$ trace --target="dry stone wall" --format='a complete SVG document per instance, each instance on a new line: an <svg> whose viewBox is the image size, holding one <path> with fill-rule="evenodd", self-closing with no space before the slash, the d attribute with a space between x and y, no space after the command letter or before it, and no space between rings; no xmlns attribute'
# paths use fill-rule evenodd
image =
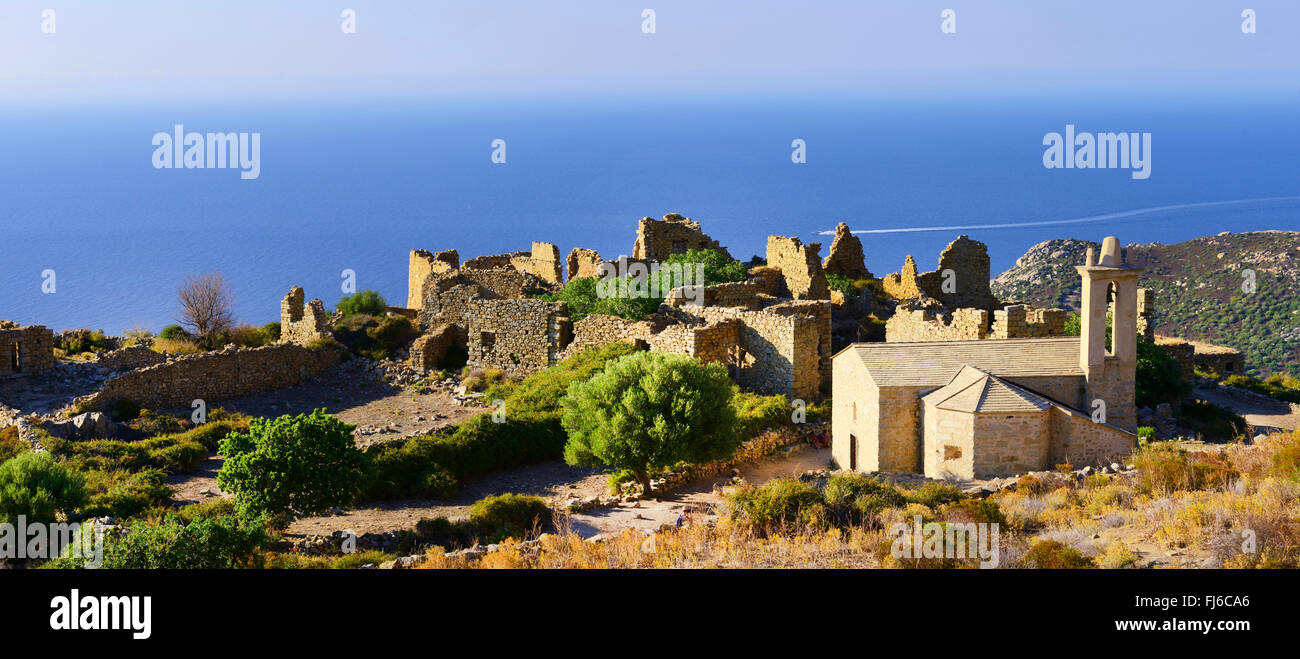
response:
<svg viewBox="0 0 1300 659"><path fill-rule="evenodd" d="M341 353L333 349L314 350L298 345L285 343L248 349L230 348L220 351L177 357L156 365L130 371L108 380L100 391L77 399L74 403L78 409L85 411L106 411L115 400L129 399L149 409L166 409L190 406L193 400L201 399L208 403L244 395L267 392L292 385L314 376L340 361Z"/></svg>
<svg viewBox="0 0 1300 659"><path fill-rule="evenodd" d="M988 312L982 309L962 308L950 313L945 313L932 308L919 308L914 304L905 303L897 306L895 314L886 321L886 342L916 342L939 341L976 340L988 338Z"/></svg>

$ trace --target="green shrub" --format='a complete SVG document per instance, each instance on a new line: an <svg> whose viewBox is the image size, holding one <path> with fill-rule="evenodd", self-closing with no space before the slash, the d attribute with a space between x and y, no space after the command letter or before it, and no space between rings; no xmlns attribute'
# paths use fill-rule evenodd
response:
<svg viewBox="0 0 1300 659"><path fill-rule="evenodd" d="M178 324L173 324L163 327L158 336L161 338L169 340L186 340L191 338L191 335Z"/></svg>
<svg viewBox="0 0 1300 659"><path fill-rule="evenodd" d="M0 430L0 465L8 460L31 449L27 442L20 439L17 426L8 426Z"/></svg>
<svg viewBox="0 0 1300 659"><path fill-rule="evenodd" d="M128 533L105 542L103 567L110 569L225 569L249 566L256 553L268 540L265 528L259 523L244 522L233 516L198 516L188 522L178 515L170 515L160 522L138 521L128 524ZM49 567L64 568L81 567L85 561L76 559L58 559Z"/></svg>
<svg viewBox="0 0 1300 659"><path fill-rule="evenodd" d="M273 343L279 340L281 337L282 330L280 322L271 322L262 326L260 330L264 337L264 343Z"/></svg>
<svg viewBox="0 0 1300 659"><path fill-rule="evenodd" d="M760 533L805 528L823 528L829 520L829 514L822 493L813 485L789 478L777 478L757 487L749 486L739 488L729 496L730 512L731 517Z"/></svg>
<svg viewBox="0 0 1300 659"><path fill-rule="evenodd" d="M337 305L336 310L343 313L344 318L360 314L375 316L382 315L386 312L388 305L382 296L375 291L366 289L349 296L342 297Z"/></svg>
<svg viewBox="0 0 1300 659"><path fill-rule="evenodd" d="M358 313L346 317L334 326L335 338L351 351L376 360L393 358L399 349L404 347L419 336L419 331L406 316L378 316Z"/></svg>
<svg viewBox="0 0 1300 659"><path fill-rule="evenodd" d="M1140 336L1137 342L1137 363L1135 379L1135 402L1138 407L1154 407L1161 403L1177 403L1192 391L1192 384L1183 379L1181 366L1177 360L1162 348Z"/></svg>
<svg viewBox="0 0 1300 659"><path fill-rule="evenodd" d="M651 494L649 470L666 467L681 461L701 462L730 456L738 444L731 398L733 386L722 364L702 364L684 355L640 351L607 364L603 372L584 382L571 385L561 403L565 411L561 423L569 435L564 451L566 462L576 465L601 465L633 471L647 496Z"/></svg>
<svg viewBox="0 0 1300 659"><path fill-rule="evenodd" d="M312 414L284 415L273 420L259 418L251 420L248 433L233 432L220 441L219 452L226 459L218 475L218 486L235 495L237 511L246 516L271 515L279 518L323 513L331 507L350 504L357 493L365 457L355 446L352 434L355 427L326 414L323 409L316 409Z"/></svg>
<svg viewBox="0 0 1300 659"><path fill-rule="evenodd" d="M874 524L876 515L886 509L904 507L908 502L907 497L899 490L868 475L852 473L854 474L836 474L829 479L823 491L826 505L837 523L843 525L869 523Z"/></svg>
<svg viewBox="0 0 1300 659"><path fill-rule="evenodd" d="M59 513L69 516L86 502L84 477L56 461L53 455L46 453L25 452L0 464L0 521L15 523L21 514L30 523L51 523L56 521Z"/></svg>
<svg viewBox="0 0 1300 659"><path fill-rule="evenodd" d="M1141 440L1145 440L1149 441L1155 438L1155 431L1154 427L1148 426L1139 426L1137 429L1137 437Z"/></svg>
<svg viewBox="0 0 1300 659"><path fill-rule="evenodd" d="M112 339L106 336L102 329L92 331L87 329L64 332L56 338L55 347L62 349L68 355L75 355L86 352L100 352L111 350L114 346Z"/></svg>
<svg viewBox="0 0 1300 659"><path fill-rule="evenodd" d="M165 504L171 500L171 490L164 484L166 475L160 470L155 468L146 468L135 472L120 470L109 471L91 470L81 472L86 479L87 502L81 512L84 517L108 516L119 519L133 517L153 507Z"/></svg>
<svg viewBox="0 0 1300 659"><path fill-rule="evenodd" d="M956 502L968 498L957 486L930 481L925 483L921 487L911 491L907 495L910 502L921 504L933 509L937 509L945 504Z"/></svg>
<svg viewBox="0 0 1300 659"><path fill-rule="evenodd" d="M1207 439L1228 440L1244 434L1247 426L1245 419L1228 408L1201 400L1189 400L1183 402L1178 408L1177 420Z"/></svg>
<svg viewBox="0 0 1300 659"><path fill-rule="evenodd" d="M1040 569L1088 569L1096 567L1094 560L1076 549L1055 540L1041 540L1034 543L1022 559L1022 564L1028 567Z"/></svg>
<svg viewBox="0 0 1300 659"><path fill-rule="evenodd" d="M112 419L118 422L128 422L137 418L141 411L141 406L136 402L127 398L119 398L113 402L111 409L110 415Z"/></svg>
<svg viewBox="0 0 1300 659"><path fill-rule="evenodd" d="M493 543L509 538L523 538L537 531L550 527L551 513L545 499L535 496L507 493L481 499L471 506L469 518L483 538Z"/></svg>
<svg viewBox="0 0 1300 659"><path fill-rule="evenodd" d="M946 504L941 507L939 512L946 521L955 522L969 522L987 524L996 524L1005 529L1008 523L997 502L987 499L964 499Z"/></svg>

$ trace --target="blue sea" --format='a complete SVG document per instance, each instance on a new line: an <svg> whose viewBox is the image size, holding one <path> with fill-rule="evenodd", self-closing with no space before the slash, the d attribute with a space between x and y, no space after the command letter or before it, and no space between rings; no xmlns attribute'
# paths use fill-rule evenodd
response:
<svg viewBox="0 0 1300 659"><path fill-rule="evenodd" d="M977 225L985 228L863 234L868 268L878 275L898 270L909 253L923 270L935 267L939 251L960 232L989 244L995 275L1037 242L1062 236L1097 240L1112 233L1125 242L1175 242L1220 232L1300 228L1300 97L1185 96L1036 98L836 96L471 97L247 103L158 102L0 107L0 318L64 328L154 329L174 321L177 285L188 275L220 270L232 286L240 320L259 324L278 319L279 299L295 284L332 306L341 295L342 270L356 271L358 288L373 288L398 305L405 299L408 250L457 248L463 257L528 249L533 240L595 249L608 258L631 252L638 218L677 212L696 219L738 259L762 253L769 233L829 243L823 232L844 221L857 231ZM237 170L154 169L152 136L177 124L197 132L261 133L260 178L242 181ZM1151 178L1134 181L1127 170L1044 169L1043 136L1069 124L1081 132L1151 132ZM806 141L807 163L791 163L791 141ZM506 164L490 162L494 139L506 140ZM42 271L55 271L55 293L42 293ZM1079 220L1035 226L1001 226Z"/></svg>

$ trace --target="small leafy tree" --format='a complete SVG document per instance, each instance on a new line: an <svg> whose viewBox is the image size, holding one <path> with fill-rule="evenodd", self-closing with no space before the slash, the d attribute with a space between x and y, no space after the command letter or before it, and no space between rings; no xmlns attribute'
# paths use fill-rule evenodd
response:
<svg viewBox="0 0 1300 659"><path fill-rule="evenodd" d="M359 314L372 315L383 315L388 306L384 298L375 291L366 289L349 296L343 296L337 306L337 310L341 312L345 318Z"/></svg>
<svg viewBox="0 0 1300 659"><path fill-rule="evenodd" d="M566 461L572 465L607 466L631 471L646 496L651 495L650 472L684 461L697 462L728 457L738 445L734 410L730 403L734 388L722 364L702 364L685 355L640 351L607 364L604 371L583 382L572 384L561 402L564 412L561 423L569 436L564 452Z"/></svg>
<svg viewBox="0 0 1300 659"><path fill-rule="evenodd" d="M58 512L68 516L86 502L84 480L80 474L60 463L50 453L23 452L0 465L0 522L16 523L18 516L23 515L28 523L55 523Z"/></svg>
<svg viewBox="0 0 1300 659"><path fill-rule="evenodd" d="M350 503L358 490L365 456L354 444L352 433L354 427L318 409L311 414L284 415L274 419L259 418L251 420L248 433L231 432L219 445L219 453L226 459L218 475L218 486L235 495L237 512L248 518L269 515L281 520L288 517L323 513L332 507Z"/></svg>

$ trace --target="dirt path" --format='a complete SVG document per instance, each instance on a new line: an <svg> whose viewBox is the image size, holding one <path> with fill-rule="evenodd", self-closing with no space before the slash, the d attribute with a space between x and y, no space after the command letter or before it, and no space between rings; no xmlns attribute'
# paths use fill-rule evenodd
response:
<svg viewBox="0 0 1300 659"><path fill-rule="evenodd" d="M505 493L516 493L542 496L554 504L561 504L571 498L589 498L607 492L607 478L600 470L570 466L559 460L523 467L492 475L463 484L455 498L448 500L413 499L382 502L347 510L338 515L311 517L295 520L286 532L288 536L319 534L326 535L337 530L350 530L357 534L374 533L413 528L420 519L437 517L460 518L467 516L470 505L486 496Z"/></svg>
<svg viewBox="0 0 1300 659"><path fill-rule="evenodd" d="M1196 388L1195 395L1211 403L1229 408L1246 419L1247 423L1259 430L1274 428L1285 430L1296 430L1300 425L1300 415L1291 412L1290 406L1286 402L1267 400L1250 400L1228 395L1211 388Z"/></svg>
<svg viewBox="0 0 1300 659"><path fill-rule="evenodd" d="M599 508L571 515L572 531L583 537L609 533L617 533L629 528L648 530L658 529L662 524L675 524L678 516L688 506L697 511L695 518L696 524L718 516L717 506L724 500L719 489L731 481L730 474L700 481L667 494L659 499L638 501L612 508ZM775 478L796 476L808 470L825 468L830 460L830 449L814 449L806 447L786 455L781 454L741 466L741 476L751 484L760 485Z"/></svg>

